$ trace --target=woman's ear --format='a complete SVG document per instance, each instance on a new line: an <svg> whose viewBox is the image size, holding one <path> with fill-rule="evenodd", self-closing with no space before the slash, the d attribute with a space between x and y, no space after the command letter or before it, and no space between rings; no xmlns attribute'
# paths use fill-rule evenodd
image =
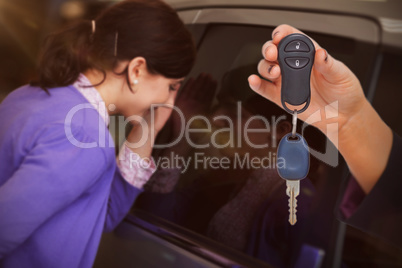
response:
<svg viewBox="0 0 402 268"><path fill-rule="evenodd" d="M292 128L292 124L290 122L286 121L283 120L282 122L281 120L277 126L276 125L277 137L279 140L282 139L283 136L291 132Z"/></svg>
<svg viewBox="0 0 402 268"><path fill-rule="evenodd" d="M146 62L145 58L141 57L136 57L129 62L128 69L128 75L131 85L132 83L136 84L140 82L138 81L144 76L147 74L147 69Z"/></svg>

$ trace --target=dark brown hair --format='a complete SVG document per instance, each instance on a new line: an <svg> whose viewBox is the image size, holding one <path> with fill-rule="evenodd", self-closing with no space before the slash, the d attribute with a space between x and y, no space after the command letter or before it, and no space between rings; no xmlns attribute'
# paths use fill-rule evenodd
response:
<svg viewBox="0 0 402 268"><path fill-rule="evenodd" d="M30 85L41 86L46 92L48 88L66 86L75 82L80 74L90 68L94 68L103 72L104 76L103 82L106 77L106 70L113 70L119 60L129 60L140 56L146 59L148 71L154 74L159 74L169 78L180 78L185 76L190 72L195 60L195 46L191 35L173 9L161 0L125 0L106 9L95 19L96 29L92 35L92 22L88 20L82 20L70 25L59 31L51 34L46 38L39 58L38 77L36 81L32 81ZM126 69L123 73L128 79L128 70Z"/></svg>

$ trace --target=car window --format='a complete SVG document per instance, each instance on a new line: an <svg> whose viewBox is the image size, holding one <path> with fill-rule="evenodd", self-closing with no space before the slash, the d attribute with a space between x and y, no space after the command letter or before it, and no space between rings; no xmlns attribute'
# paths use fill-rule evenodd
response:
<svg viewBox="0 0 402 268"><path fill-rule="evenodd" d="M397 50L393 52L391 51L383 53L381 69L378 79L378 83L373 102L373 105L383 119L397 134L402 135L402 122L398 119L397 112L397 108L400 107L402 98L401 84L398 80L398 77L402 70L402 66L399 64L402 60L402 52Z"/></svg>
<svg viewBox="0 0 402 268"><path fill-rule="evenodd" d="M288 206L283 182L268 179L275 176L268 168L250 167L242 167L214 168L209 165L201 166L203 159L196 159L196 153L201 156L234 159L247 153L257 155L261 159L263 151L255 150L244 145L234 148L217 149L212 147L186 150L182 157L190 162L184 173L170 170L155 173L143 194L136 203L135 208L143 210L210 238L226 246L232 247L274 265L297 263L309 252L328 265L336 258L334 249L339 239L343 239L345 232L341 230L344 226L337 220L334 210L339 192L343 187L342 183L347 175L347 168L339 154L339 163L334 166L312 157L311 168L298 201L298 223L291 227L287 221ZM205 24L188 27L193 33L198 46L198 56L196 64L189 77L196 77L201 73L210 74L217 83L216 89L211 94L215 95L202 113L210 120L215 116L237 117L239 110L243 111L239 124L245 124L248 118L254 115L261 115L269 121L287 115L274 105L260 98L248 87L247 78L250 74L256 73L257 64L261 58L261 45L270 39L273 27L233 24ZM358 76L367 96L373 82L374 68L378 61L379 47L374 44L345 37L306 31L307 34L328 50L331 55L342 61ZM312 127L306 127L304 134L310 147L323 154L331 146L323 135ZM344 256L340 263L358 263L367 261L362 257L358 260L351 261L349 256L356 256L350 251L353 246L365 242L356 237L356 232L348 226L346 233ZM204 131L196 140L204 144L213 143L214 131L223 128L225 121L212 126L212 131ZM165 144L171 140L172 126L168 124L156 143ZM159 149L154 154L156 160L166 156L170 149ZM192 127L205 130L208 124L202 120L194 123ZM223 144L231 139L222 136ZM178 152L172 149L171 160ZM383 253L379 249L377 257L381 258ZM269 255L280 256L274 259ZM257 252L264 249L266 253Z"/></svg>
<svg viewBox="0 0 402 268"><path fill-rule="evenodd" d="M402 251L392 244L377 237L361 231L351 226L346 227L344 246L341 259L351 267L366 267L370 266L387 267L400 267L402 264ZM402 67L398 64L402 59L401 51L391 49L381 54L381 67L378 76L378 82L372 104L381 117L391 128L398 135L402 135L402 126L401 122L396 115L397 109L402 103L402 98L400 89L400 85L398 81L398 76L402 71Z"/></svg>

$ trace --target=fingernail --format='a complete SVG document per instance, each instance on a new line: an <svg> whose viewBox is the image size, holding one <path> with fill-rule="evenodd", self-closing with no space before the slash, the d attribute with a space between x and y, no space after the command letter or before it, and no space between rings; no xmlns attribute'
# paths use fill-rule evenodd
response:
<svg viewBox="0 0 402 268"><path fill-rule="evenodd" d="M267 46L264 51L264 58L266 54L270 46Z"/></svg>
<svg viewBox="0 0 402 268"><path fill-rule="evenodd" d="M273 35L274 38L279 32L280 31L276 31Z"/></svg>
<svg viewBox="0 0 402 268"><path fill-rule="evenodd" d="M274 66L275 65L271 65L268 70L269 75L270 74L272 69Z"/></svg>
<svg viewBox="0 0 402 268"><path fill-rule="evenodd" d="M327 62L328 60L328 54L327 50L323 49L325 50L325 56L326 54L324 61Z"/></svg>

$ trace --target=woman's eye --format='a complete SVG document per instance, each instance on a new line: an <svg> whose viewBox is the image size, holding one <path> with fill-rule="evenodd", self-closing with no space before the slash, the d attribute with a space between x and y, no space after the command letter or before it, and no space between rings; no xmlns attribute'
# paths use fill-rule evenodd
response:
<svg viewBox="0 0 402 268"><path fill-rule="evenodd" d="M169 85L169 90L172 91L177 91L181 88L183 81L180 81L173 83Z"/></svg>
<svg viewBox="0 0 402 268"><path fill-rule="evenodd" d="M170 91L176 91L177 90L179 86L175 85L170 85L169 88Z"/></svg>

